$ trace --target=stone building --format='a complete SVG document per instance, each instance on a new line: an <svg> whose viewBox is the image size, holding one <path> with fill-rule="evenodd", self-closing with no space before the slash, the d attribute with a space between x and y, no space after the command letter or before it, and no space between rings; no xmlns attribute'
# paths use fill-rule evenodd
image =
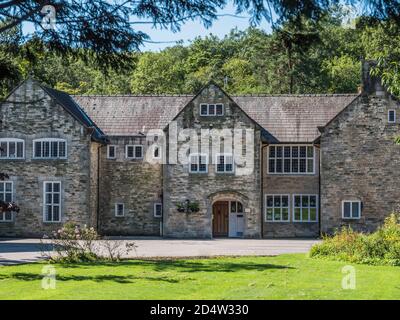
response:
<svg viewBox="0 0 400 320"><path fill-rule="evenodd" d="M6 181L0 181L0 199L16 201L22 210L18 213L0 213L0 236L43 236L69 221L93 226L103 235L144 235L185 238L239 237L253 238L267 237L315 237L346 225L365 231L373 231L391 211L398 209L400 192L396 184L400 177L398 167L400 148L393 142L400 133L396 116L400 104L380 84L378 80L369 76L369 62L363 65L363 91L359 94L295 95L255 95L231 96L211 81L196 95L167 95L71 96L28 79L12 91L0 106L0 170L11 177Z"/></svg>

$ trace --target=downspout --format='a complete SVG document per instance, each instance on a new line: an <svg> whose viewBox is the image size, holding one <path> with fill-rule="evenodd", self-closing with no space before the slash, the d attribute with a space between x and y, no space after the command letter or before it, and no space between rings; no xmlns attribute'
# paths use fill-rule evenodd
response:
<svg viewBox="0 0 400 320"><path fill-rule="evenodd" d="M320 147L315 147L318 148L319 153L318 154L318 189L319 187L318 196L318 231L320 238L321 236L321 164L321 151Z"/></svg>
<svg viewBox="0 0 400 320"><path fill-rule="evenodd" d="M163 152L162 150L165 148L161 148L161 159L162 159L161 164L161 197L162 211L162 215L160 221L160 236L163 237L164 235L164 171L163 156Z"/></svg>
<svg viewBox="0 0 400 320"><path fill-rule="evenodd" d="M261 194L261 238L264 238L264 194L264 148L268 146L268 144L262 145L262 141L261 144L261 171L260 169L261 175L261 186L260 190Z"/></svg>
<svg viewBox="0 0 400 320"><path fill-rule="evenodd" d="M98 163L97 172L97 201L96 220L96 229L98 233L99 231L99 226L100 208L100 169L101 155L100 157L101 152L101 148L105 146L101 144L98 148L97 153L97 158Z"/></svg>

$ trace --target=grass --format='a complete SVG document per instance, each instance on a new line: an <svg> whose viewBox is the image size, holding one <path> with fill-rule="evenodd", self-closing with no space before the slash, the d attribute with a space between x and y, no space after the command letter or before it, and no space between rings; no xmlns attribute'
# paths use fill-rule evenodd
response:
<svg viewBox="0 0 400 320"><path fill-rule="evenodd" d="M356 271L356 290L344 290L341 285L343 276L342 268L350 263L312 259L303 254L289 254L272 257L230 257L206 259L170 260L132 260L115 263L60 265L55 264L57 275L56 289L41 289L42 276L41 272L46 263L38 263L0 267L0 299L400 299L400 268L388 266L373 266L353 264Z"/></svg>

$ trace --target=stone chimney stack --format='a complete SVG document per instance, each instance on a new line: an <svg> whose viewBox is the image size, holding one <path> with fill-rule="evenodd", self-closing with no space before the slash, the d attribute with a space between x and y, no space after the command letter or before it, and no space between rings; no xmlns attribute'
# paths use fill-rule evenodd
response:
<svg viewBox="0 0 400 320"><path fill-rule="evenodd" d="M370 73L371 68L375 66L376 65L376 61L370 60L364 60L363 58L362 63L362 93L368 95L384 96L386 91L382 85L381 79L379 77L371 76Z"/></svg>

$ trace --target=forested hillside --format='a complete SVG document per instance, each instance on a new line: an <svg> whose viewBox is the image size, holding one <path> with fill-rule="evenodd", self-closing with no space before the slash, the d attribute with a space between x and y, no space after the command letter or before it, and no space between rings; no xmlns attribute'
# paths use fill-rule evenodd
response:
<svg viewBox="0 0 400 320"><path fill-rule="evenodd" d="M21 46L18 42L18 29L2 36L0 47L0 93L3 97L13 86L29 74L53 87L75 94L195 93L207 80L212 79L224 87L228 92L236 94L255 93L281 94L286 93L345 93L356 92L360 84L360 58L378 59L398 55L400 35L396 26L391 34L389 23L365 18L360 18L352 24L344 24L340 10L334 10L317 24L305 20L301 28L287 24L268 34L256 28L251 28L245 31L232 30L225 38L220 39L212 35L195 39L188 46L178 45L169 47L159 52L150 52L132 53L133 61L128 67L121 70L110 68L104 69L92 63L90 57L83 59L61 57L49 52L37 39ZM389 79L395 92L398 87L398 77L392 75ZM398 65L394 64L392 70L397 70Z"/></svg>

